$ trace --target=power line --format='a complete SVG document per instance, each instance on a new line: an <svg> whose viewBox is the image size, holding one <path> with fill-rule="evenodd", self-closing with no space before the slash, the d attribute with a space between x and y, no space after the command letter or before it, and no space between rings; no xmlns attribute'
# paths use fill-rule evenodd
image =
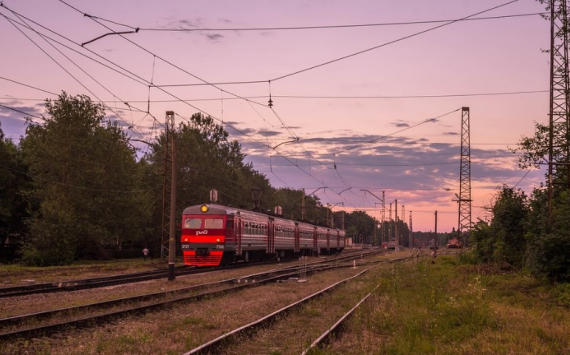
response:
<svg viewBox="0 0 570 355"><path fill-rule="evenodd" d="M44 119L42 117L34 115L24 111L0 104L0 107L2 107L16 112L24 114L24 115L40 119Z"/></svg>
<svg viewBox="0 0 570 355"><path fill-rule="evenodd" d="M273 95L273 97L280 98L305 99L405 99L438 98L459 97L482 96L494 96L511 95L530 94L545 93L550 91L548 90L533 90L529 91L519 91L501 92L479 93L451 94L427 95L410 95L388 96L378 95L380 96L311 96L289 95Z"/></svg>
<svg viewBox="0 0 570 355"><path fill-rule="evenodd" d="M378 138L368 141L362 143L354 146L337 151L335 154L338 154L355 149L364 145L370 144L394 135L405 131L419 126L429 122L436 122L438 118L444 117L460 110L460 108L454 110L438 116L431 118L425 120L419 123L415 124L394 132L390 134L382 136Z"/></svg>
<svg viewBox="0 0 570 355"><path fill-rule="evenodd" d="M138 193L146 191L150 191L154 190L158 188L141 189L133 190L122 190L100 189L95 189L90 187L74 185L37 177L27 173L11 168L11 167L0 164L0 167L4 168L19 174L29 177L34 180L45 182L77 189L92 191L104 192L121 193Z"/></svg>
<svg viewBox="0 0 570 355"><path fill-rule="evenodd" d="M436 20L411 21L397 22L370 23L358 24L323 25L317 26L297 26L275 27L258 27L224 28L151 28L140 28L116 22L99 17L94 18L121 26L127 27L134 30L139 29L139 31L168 32L185 32L214 31L218 32L225 31L275 31L298 30L334 29L349 28L375 27L394 26L417 25L425 24L444 23L455 21L469 21L492 20L521 17L538 16L548 14L545 12L539 12L537 13L530 13L483 17L465 18L456 19Z"/></svg>
<svg viewBox="0 0 570 355"><path fill-rule="evenodd" d="M355 163L338 163L337 161L336 166L361 166L384 167L412 167L429 166L452 165L458 164L456 162L446 162L432 163L410 164L377 164ZM290 165L280 164L273 164L270 166L277 167L285 167ZM259 166L267 166L267 164L256 164ZM300 166L305 166L310 164L297 164Z"/></svg>
<svg viewBox="0 0 570 355"><path fill-rule="evenodd" d="M518 1L519 0L513 0L506 3L481 11L477 13L436 26L405 36L399 38L391 41L350 54L331 60L303 69L287 74L272 79L270 80L275 81L289 77L302 73L346 59L362 54L396 43L400 42L404 40L412 38L435 30L473 17L508 5Z"/></svg>
<svg viewBox="0 0 570 355"><path fill-rule="evenodd" d="M30 37L25 33L10 19L3 15L2 15L22 34L64 71L86 90L94 96L97 100L101 101L99 97L94 93L68 70L45 50L37 43ZM114 96L117 97L104 86L96 80L78 65L68 57L64 54L57 48L43 37L40 37L45 41L53 48L59 53L67 59L78 68L85 74L97 83ZM120 114L107 105L103 104L112 112L116 114L118 118ZM23 21L25 27L31 30L31 28L28 24ZM135 133L142 137L144 136L140 133L133 130L131 131ZM20 18L21 22L23 20Z"/></svg>
<svg viewBox="0 0 570 355"><path fill-rule="evenodd" d="M487 93L471 93L428 95L411 95L389 96L322 96L300 95L272 95L273 98L294 99L409 99L436 98L459 97L488 96L518 95L546 93L550 90L532 90L530 91L491 92ZM205 98L181 99L181 100L191 102L208 101L220 101L219 97L215 98ZM244 98L253 100L256 99L268 99L269 95L263 95L261 96L244 96ZM150 100L151 103L160 103L179 102L180 100ZM127 100L127 102L134 103L147 103L149 100ZM37 101L41 101L44 99L20 98L14 98L12 99ZM227 97L223 100L242 100L242 98L236 97ZM12 80L0 77L0 79ZM110 101L102 101L105 102L112 102Z"/></svg>
<svg viewBox="0 0 570 355"><path fill-rule="evenodd" d="M124 39L130 43L134 45L140 49L158 58L164 62L185 73L205 83L209 83L208 82L185 70L181 68L161 57L155 54L143 47L135 43L129 39L121 35L120 36ZM181 101L187 105L203 113L207 114L214 119L221 122L231 128L254 141L266 147L271 148L255 139L244 132L229 124L222 121L214 115L209 114L195 106L194 106L187 102ZM266 106L261 104L254 101L248 100L238 95L232 93L210 84L212 86L235 97L239 97L249 102L255 103L264 106ZM298 167L298 169L302 171L306 174L320 183L326 185L321 181L320 181L313 176L302 169L303 168ZM76 11L82 13L81 11L62 0L59 1L70 7ZM89 14L89 18L98 23L109 30L113 30L108 27L102 24L95 19ZM156 88L170 95L171 96L180 100L179 98L172 94L159 87ZM184 117L180 116L181 118L185 119Z"/></svg>
<svg viewBox="0 0 570 355"><path fill-rule="evenodd" d="M3 77L0 76L0 79L12 82L13 83L40 91L53 95L58 96L58 94L52 92L36 87L19 82L14 80ZM43 99L41 100L37 100L39 101L43 101ZM20 100L24 100L26 99L22 99Z"/></svg>

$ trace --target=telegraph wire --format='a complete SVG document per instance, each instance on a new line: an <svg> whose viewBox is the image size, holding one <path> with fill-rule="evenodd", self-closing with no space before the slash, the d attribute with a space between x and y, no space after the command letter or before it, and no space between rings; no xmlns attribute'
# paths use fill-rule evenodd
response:
<svg viewBox="0 0 570 355"><path fill-rule="evenodd" d="M356 52L331 60L306 68L271 79L273 81L284 79L299 74L318 68L362 54L396 43L430 32L435 30L476 16L511 4L519 0L511 0L511 1L479 12L465 17L447 22L440 25L429 28L428 29L416 32L410 35L404 36L394 40L372 47Z"/></svg>

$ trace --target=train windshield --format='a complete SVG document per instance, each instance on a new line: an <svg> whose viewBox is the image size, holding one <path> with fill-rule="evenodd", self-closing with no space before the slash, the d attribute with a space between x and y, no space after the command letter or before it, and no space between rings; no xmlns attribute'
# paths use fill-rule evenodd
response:
<svg viewBox="0 0 570 355"><path fill-rule="evenodd" d="M207 218L209 219L205 219L204 228L207 229L222 229L223 227L223 219L219 218Z"/></svg>
<svg viewBox="0 0 570 355"><path fill-rule="evenodd" d="M189 217L184 220L184 228L187 229L223 229L224 223L223 218L207 218L193 217Z"/></svg>
<svg viewBox="0 0 570 355"><path fill-rule="evenodd" d="M202 220L201 218L187 218L184 222L184 228L189 229L200 229Z"/></svg>

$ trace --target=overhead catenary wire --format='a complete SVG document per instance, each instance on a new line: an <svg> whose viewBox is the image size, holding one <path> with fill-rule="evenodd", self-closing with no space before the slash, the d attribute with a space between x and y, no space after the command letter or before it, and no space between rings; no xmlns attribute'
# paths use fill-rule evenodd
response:
<svg viewBox="0 0 570 355"><path fill-rule="evenodd" d="M43 38L58 44L86 58L115 72L141 84L146 85L144 79L100 55L86 48L83 49L102 59L122 70L122 71L116 69L83 53L72 48L59 41L52 38L27 25L10 18L0 12L0 15L10 22L16 23L27 28ZM3 4L0 4L2 8L6 9L16 16L24 19L62 38L75 45L80 47L80 44L48 28L25 16L10 9ZM127 102L123 102L126 106L130 108L132 107L141 112L149 114L155 121L162 126L165 126L151 114L132 106ZM103 103L109 101L100 101Z"/></svg>
<svg viewBox="0 0 570 355"><path fill-rule="evenodd" d="M287 31L331 29L377 27L419 25L426 24L445 23L453 21L472 21L493 20L513 18L539 16L549 14L546 12L537 12L531 13L514 14L495 16L478 17L458 19L425 20L415 21L386 22L374 23L350 24L326 25L289 26L277 27L248 27L218 28L194 27L196 28L142 27L137 27L130 25L117 22L99 17L93 17L99 20L111 23L119 26L123 26L133 30L139 29L139 31L158 32L187 32L214 31L218 32L227 31L231 32L240 31Z"/></svg>
<svg viewBox="0 0 570 355"><path fill-rule="evenodd" d="M74 75L68 70L52 56L29 36L25 33L15 24L9 19L7 20L30 41L58 66L63 70L79 84L99 101L101 101L99 97ZM103 85L84 70L72 60L58 49L51 43L44 38L40 37L43 39L59 53L90 78L93 80L112 95L116 96ZM116 114L120 118L120 114L108 105L102 104L106 107L112 112ZM144 137L141 133L131 130L133 132L137 134L141 137ZM25 27L30 28L30 26L23 21ZM20 18L21 22L23 20Z"/></svg>
<svg viewBox="0 0 570 355"><path fill-rule="evenodd" d="M95 95L79 81L48 54L35 42L15 25L15 23L32 31L38 35L47 42L61 54L73 63L69 58L51 44L46 38L84 56L84 54L74 50L67 46L46 36L30 26L31 25L22 23L10 18L5 15L0 13L0 16L2 16L9 22L49 57L59 66L65 71L96 98L106 107L114 113L120 118L120 114L107 105L106 102L100 99ZM39 26L44 27L31 20L26 17L11 10L2 4L2 8L5 8L16 16L21 19L23 18ZM4 78L3 79L42 91L55 95L57 94L12 80ZM122 102L129 108L135 108L137 111L146 112L144 111L132 106L127 102ZM93 60L98 63L110 68L103 63L97 61L90 57L86 56L89 59ZM132 132L137 134L142 137L142 134L131 129ZM151 113L145 112L148 114L156 120L156 119ZM70 42L77 44L70 40L66 38ZM116 97L112 92L111 94ZM60 36L64 38L66 37Z"/></svg>
<svg viewBox="0 0 570 355"><path fill-rule="evenodd" d="M458 97L494 96L513 95L540 94L549 92L549 90L531 90L529 91L490 92L488 93L464 93L456 94L424 95L411 95L389 96L322 96L300 95L272 95L273 98L288 99L333 99L337 100L368 99L374 100L379 99L385 100L396 99L424 99ZM219 97L215 98L203 98L181 99L181 100L190 102L211 101L220 101ZM150 100L151 103L165 103L178 102L180 101L171 99L169 100ZM245 98L253 100L256 99L268 99L268 96L245 96ZM14 99L34 101L41 101L44 99L24 98L14 98ZM145 103L149 100L127 100L127 102L136 103ZM241 98L233 97L225 97L224 100L242 100ZM0 77L0 79L12 80ZM111 101L103 101L107 103ZM49 93L55 95L54 93L48 92Z"/></svg>
<svg viewBox="0 0 570 355"><path fill-rule="evenodd" d="M11 107L1 104L0 103L0 107L2 107L6 109L10 110L23 114L27 116L36 118L44 120L43 119L43 117L38 116L34 114L29 113L22 110L21 110Z"/></svg>
<svg viewBox="0 0 570 355"><path fill-rule="evenodd" d="M159 56L149 51L143 47L137 44L121 35L118 35L137 47L150 54L155 55L159 59L179 70L203 82L207 83L208 82L187 71L174 64ZM224 124L245 136L260 144L265 145L244 132L231 125L227 123L222 122ZM221 122L222 121L214 115L212 115L197 107L187 102L183 102L186 104L203 113L207 114L214 119ZM326 185L321 181L315 178L312 174L308 173L304 170L298 166L298 169L302 171L306 174L320 183ZM218 87L212 86L233 96L240 97L240 96L222 89ZM62 0L59 1L79 12L82 13L81 11ZM177 98L176 96L170 93L159 87L156 87L173 97ZM100 23L90 16L88 17L98 23ZM262 104L255 102L256 101L246 100L255 103L262 105ZM101 23L102 26L111 30L111 29ZM180 116L181 118L185 119L184 117Z"/></svg>
<svg viewBox="0 0 570 355"><path fill-rule="evenodd" d="M459 19L454 20L408 35L399 38L395 40L389 41L379 45L375 46L356 52L309 67L270 79L270 80L275 81L283 79L303 73L315 69L331 64L347 59L393 44L418 36L438 29L476 16L484 13L489 12L516 2L519 0L513 0L476 13Z"/></svg>
<svg viewBox="0 0 570 355"><path fill-rule="evenodd" d="M335 152L335 154L338 154L358 148L368 144L371 144L383 139L390 137L394 135L425 124L429 122L436 122L440 118L444 117L462 109L460 108L453 110L438 116L432 118L426 119L414 125L409 126L402 129L369 141L364 142L360 144L355 145L351 147L340 150Z"/></svg>

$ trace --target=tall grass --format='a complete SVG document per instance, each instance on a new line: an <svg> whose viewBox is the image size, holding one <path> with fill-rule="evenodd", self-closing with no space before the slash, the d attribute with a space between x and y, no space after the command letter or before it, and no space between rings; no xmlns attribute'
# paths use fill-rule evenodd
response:
<svg viewBox="0 0 570 355"><path fill-rule="evenodd" d="M422 261L412 264L397 264L390 270L378 270L377 275L380 286L371 301L367 303L352 320L345 334L329 348L322 352L325 354L484 354L570 354L570 311L567 301L569 287L545 285L533 279L517 273L478 273L479 268L462 266L457 256L439 257L435 264Z"/></svg>

